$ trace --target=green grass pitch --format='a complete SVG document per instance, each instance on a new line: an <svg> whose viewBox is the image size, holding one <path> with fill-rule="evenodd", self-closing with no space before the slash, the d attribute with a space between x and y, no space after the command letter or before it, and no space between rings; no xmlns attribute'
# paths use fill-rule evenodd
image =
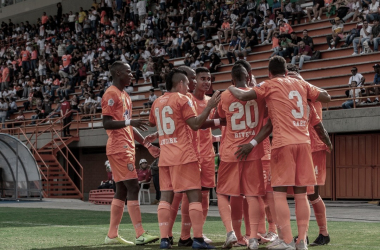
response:
<svg viewBox="0 0 380 250"><path fill-rule="evenodd" d="M109 220L109 212L86 211L80 210L41 209L15 208L0 208L0 249L20 250L25 249L52 249L57 250L80 249L159 249L159 245L157 241L156 243L138 247L134 246L127 247L120 245L104 245L103 242L108 230ZM327 250L370 249L380 249L379 224L375 223L340 222L329 222L328 226L331 239L331 243L327 246L318 247L313 249ZM204 233L213 240L216 247L221 248L225 235L225 229L219 217L208 217L207 221L204 228ZM159 235L157 219L157 215L153 214L142 214L144 229L155 235ZM134 241L134 232L128 214L125 213L119 230L119 234L128 240ZM310 240L314 240L318 233L318 229L315 221L311 221L309 231ZM178 241L180 229L180 216L178 216L173 231L176 243ZM296 223L292 220L292 225L293 233L296 233ZM260 249L266 249L264 244ZM246 249L242 247L237 249Z"/></svg>

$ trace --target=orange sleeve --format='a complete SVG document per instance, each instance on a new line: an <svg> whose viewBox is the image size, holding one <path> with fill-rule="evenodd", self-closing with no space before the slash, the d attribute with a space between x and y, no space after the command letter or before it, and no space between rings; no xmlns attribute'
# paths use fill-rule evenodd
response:
<svg viewBox="0 0 380 250"><path fill-rule="evenodd" d="M263 99L267 96L269 92L268 83L264 82L261 83L257 86L252 89L255 90L257 98L258 99Z"/></svg>
<svg viewBox="0 0 380 250"><path fill-rule="evenodd" d="M320 93L320 89L315 86L307 82L304 83L306 83L307 93L307 99L312 100L310 101L315 102L318 97Z"/></svg>
<svg viewBox="0 0 380 250"><path fill-rule="evenodd" d="M321 122L321 118L319 117L313 104L309 103L310 112L309 116L309 120L310 126L314 127L316 125Z"/></svg>
<svg viewBox="0 0 380 250"><path fill-rule="evenodd" d="M188 98L187 96L178 97L180 98L180 104L181 108L182 116L185 121L189 119L189 118L196 117L197 115L194 105L193 101Z"/></svg>
<svg viewBox="0 0 380 250"><path fill-rule="evenodd" d="M217 109L219 117L222 118L226 118L226 115L224 110L223 109L223 103L222 98L218 105Z"/></svg>
<svg viewBox="0 0 380 250"><path fill-rule="evenodd" d="M152 107L150 111L149 117L149 121L152 125L156 125L156 122L154 114L155 114L154 110L155 108L153 104Z"/></svg>
<svg viewBox="0 0 380 250"><path fill-rule="evenodd" d="M112 116L112 114L116 112L116 107L117 107L116 103L119 99L117 95L114 91L108 91L103 95L102 100L102 115L107 115Z"/></svg>

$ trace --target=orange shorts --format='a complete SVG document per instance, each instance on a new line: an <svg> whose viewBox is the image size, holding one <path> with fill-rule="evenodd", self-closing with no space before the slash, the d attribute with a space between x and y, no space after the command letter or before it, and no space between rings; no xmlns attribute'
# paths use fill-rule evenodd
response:
<svg viewBox="0 0 380 250"><path fill-rule="evenodd" d="M200 167L198 161L196 162L192 162L177 166L159 166L159 175L160 191L168 191L181 192L191 190L201 189L201 172Z"/></svg>
<svg viewBox="0 0 380 250"><path fill-rule="evenodd" d="M314 186L308 186L307 185L306 190L307 195L311 195L315 193ZM291 188L290 185L287 190L287 194L290 195L294 195L294 191L292 186Z"/></svg>
<svg viewBox="0 0 380 250"><path fill-rule="evenodd" d="M255 160L253 161L227 162L221 161L218 172L217 193L232 196L238 196L242 195L247 196L260 196L265 195L265 190L263 172L262 167L261 160Z"/></svg>
<svg viewBox="0 0 380 250"><path fill-rule="evenodd" d="M271 173L270 164L270 160L261 160L263 168L264 181L264 185L266 190L266 192L273 192L273 189L271 185Z"/></svg>
<svg viewBox="0 0 380 250"><path fill-rule="evenodd" d="M271 156L271 183L272 187L291 186L312 186L316 185L316 179L314 171L311 153L311 149L310 144L295 144L293 145L289 145L278 148L272 149Z"/></svg>
<svg viewBox="0 0 380 250"><path fill-rule="evenodd" d="M134 160L133 160L125 154L121 153L117 154L107 155L112 171L113 177L115 182L118 182L133 179L138 179L138 178L135 166ZM133 171L129 170L128 165L128 164L132 164L133 168Z"/></svg>
<svg viewBox="0 0 380 250"><path fill-rule="evenodd" d="M215 158L213 157L202 157L200 158L201 174L201 186L207 188L214 188L215 186Z"/></svg>
<svg viewBox="0 0 380 250"><path fill-rule="evenodd" d="M312 156L315 174L316 175L317 185L319 186L321 186L325 185L326 177L326 152L325 150L321 150L321 151L312 152Z"/></svg>

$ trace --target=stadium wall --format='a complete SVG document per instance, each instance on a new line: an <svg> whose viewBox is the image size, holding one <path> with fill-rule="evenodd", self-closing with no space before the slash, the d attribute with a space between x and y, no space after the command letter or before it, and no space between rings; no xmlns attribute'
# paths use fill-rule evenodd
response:
<svg viewBox="0 0 380 250"><path fill-rule="evenodd" d="M41 17L43 12L46 12L48 16L51 15L53 16L57 14L57 9L56 4L60 2L62 3L63 13L68 13L69 11L78 12L79 7L83 7L85 10L90 8L93 2L92 0L36 0L26 0L26 1L1 8L0 18L0 22L4 21L4 22L8 23L8 19L11 19L13 23L17 23L24 22L27 20L32 24L37 23L37 19Z"/></svg>

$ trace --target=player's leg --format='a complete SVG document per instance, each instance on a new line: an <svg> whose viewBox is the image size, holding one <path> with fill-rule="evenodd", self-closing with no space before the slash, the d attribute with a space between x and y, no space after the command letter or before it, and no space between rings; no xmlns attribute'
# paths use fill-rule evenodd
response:
<svg viewBox="0 0 380 250"><path fill-rule="evenodd" d="M239 246L246 246L247 244L241 232L241 227L243 215L243 196L232 196L230 197L231 217L233 229L238 240L238 242L234 245Z"/></svg>
<svg viewBox="0 0 380 250"><path fill-rule="evenodd" d="M324 185L326 178L326 150L320 150L322 151L313 152L312 155L314 167L314 171L316 176L317 182L317 186L314 187L314 194L308 195L308 198L313 207L317 223L319 227L319 235L314 242L309 245L314 246L329 244L330 240L329 234L327 229L326 208L324 203L322 199L319 194L319 186Z"/></svg>
<svg viewBox="0 0 380 250"><path fill-rule="evenodd" d="M295 182L296 168L296 162L294 158L295 151L295 147L293 145L289 145L279 148L273 149L271 153L271 160L270 164L271 170L271 184L273 188L273 195L275 210L276 217L276 221L278 228L281 232L282 239L278 243L276 246L272 246L268 249L294 249L294 245L290 222L290 211L287 200L287 186L293 186Z"/></svg>
<svg viewBox="0 0 380 250"><path fill-rule="evenodd" d="M125 202L125 201L127 197L127 189L123 182L117 182L116 185L117 187L116 192L113 199L111 204L110 221L110 225L108 233L106 238L105 241L106 244L116 243L120 243L128 245L134 245L134 243L129 241L127 241L122 238L118 235L118 229L121 222L124 210Z"/></svg>
<svg viewBox="0 0 380 250"><path fill-rule="evenodd" d="M258 197L259 208L260 214L260 218L258 226L258 232L261 236L265 238L266 234L266 219L265 208L265 204L263 198L264 197Z"/></svg>
<svg viewBox="0 0 380 250"><path fill-rule="evenodd" d="M172 229L177 216L181 200L182 200L183 194L184 193L175 193L171 204L171 212L169 226L169 234L168 232L169 239L171 244L173 244L173 236Z"/></svg>
<svg viewBox="0 0 380 250"><path fill-rule="evenodd" d="M139 187L138 180L137 178L135 179L131 179L124 181L123 182L127 189L127 206L130 217L135 230L136 235L136 239L135 241L136 245L145 245L145 244L157 241L160 237L150 235L145 232L142 225L142 221L140 207L138 199Z"/></svg>
<svg viewBox="0 0 380 250"><path fill-rule="evenodd" d="M223 248L232 248L233 244L237 242L237 238L233 230L231 212L231 207L227 196L240 196L240 184L239 163L235 162L228 163L221 161L219 166L218 175L217 187L218 207L221 218L226 230L227 236Z"/></svg>
<svg viewBox="0 0 380 250"><path fill-rule="evenodd" d="M181 234L180 239L177 246L181 247L192 246L193 241L191 238L191 222L189 212L189 201L187 197L187 195L183 195L181 209Z"/></svg>
<svg viewBox="0 0 380 250"><path fill-rule="evenodd" d="M173 195L174 197L172 182L170 172L170 168L174 168L172 167L164 166L160 166L160 180L159 178L161 193L161 199L157 211L160 234L161 239L160 248L165 249L172 248L168 238L170 225L171 208L171 204L173 200Z"/></svg>
<svg viewBox="0 0 380 250"><path fill-rule="evenodd" d="M245 228L246 230L244 238L248 240L251 234L250 228L249 215L249 210L248 203L246 198L244 198L243 201L243 212Z"/></svg>

